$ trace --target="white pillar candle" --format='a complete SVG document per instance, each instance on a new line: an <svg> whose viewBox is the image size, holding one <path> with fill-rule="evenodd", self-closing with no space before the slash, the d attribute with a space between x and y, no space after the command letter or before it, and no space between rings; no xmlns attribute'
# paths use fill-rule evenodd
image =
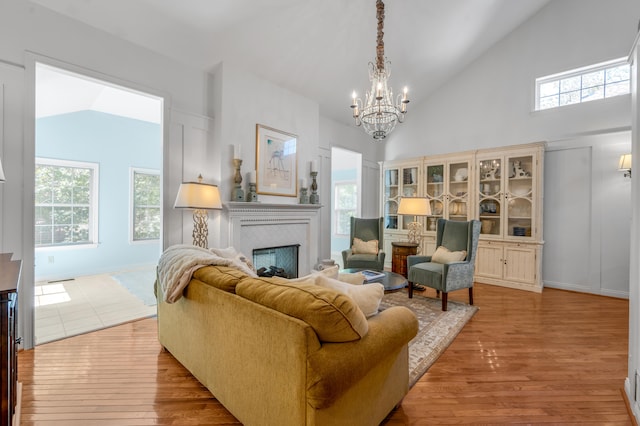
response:
<svg viewBox="0 0 640 426"><path fill-rule="evenodd" d="M311 172L316 172L318 171L317 160L312 160L311 163Z"/></svg>
<svg viewBox="0 0 640 426"><path fill-rule="evenodd" d="M234 146L234 159L241 159L241 145L239 144L235 145Z"/></svg>
<svg viewBox="0 0 640 426"><path fill-rule="evenodd" d="M303 178L300 180L300 184L301 188L307 188L307 182L305 178Z"/></svg>
<svg viewBox="0 0 640 426"><path fill-rule="evenodd" d="M254 170L250 171L250 177L249 182L252 183L256 183L256 172L257 171Z"/></svg>

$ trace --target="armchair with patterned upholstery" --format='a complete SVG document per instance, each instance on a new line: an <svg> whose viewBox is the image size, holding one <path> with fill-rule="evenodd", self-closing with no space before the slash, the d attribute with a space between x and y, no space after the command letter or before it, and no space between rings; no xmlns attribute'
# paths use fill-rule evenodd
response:
<svg viewBox="0 0 640 426"><path fill-rule="evenodd" d="M413 284L418 283L436 290L437 296L442 291L442 310L447 311L447 296L450 291L469 288L469 302L473 306L473 280L477 248L481 225L479 220L464 221L452 221L438 218L436 236L436 252L431 256L412 255L407 257L407 266L409 286L409 297L413 297Z"/></svg>
<svg viewBox="0 0 640 426"><path fill-rule="evenodd" d="M371 269L381 271L384 269L385 252L382 250L383 246L383 218L359 218L351 217L350 228L350 238L351 248L342 251L343 262L344 268ZM358 248L363 248L359 251L358 252Z"/></svg>

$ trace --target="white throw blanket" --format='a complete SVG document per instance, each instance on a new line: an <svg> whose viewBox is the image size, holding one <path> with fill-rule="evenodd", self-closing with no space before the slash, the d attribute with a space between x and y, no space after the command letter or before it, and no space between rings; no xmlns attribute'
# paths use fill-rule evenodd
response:
<svg viewBox="0 0 640 426"><path fill-rule="evenodd" d="M227 266L233 267L240 270L250 276L254 277L258 276L237 256L230 258L222 257L215 254L211 251L207 249L191 245L180 245L169 246L161 256L158 265L158 281L163 293L163 300L168 303L174 303L182 297L183 291L191 279L194 272L198 269L208 265Z"/></svg>

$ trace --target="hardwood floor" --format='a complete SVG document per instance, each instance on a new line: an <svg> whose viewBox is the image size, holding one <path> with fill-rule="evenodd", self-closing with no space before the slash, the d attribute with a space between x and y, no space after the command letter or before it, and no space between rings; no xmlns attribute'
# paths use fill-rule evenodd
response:
<svg viewBox="0 0 640 426"><path fill-rule="evenodd" d="M555 424L632 425L621 392L626 377L628 330L628 301L549 289L537 294L486 285L476 285L474 302L480 309L442 356L409 392L401 406L387 417L386 425L487 424ZM147 319L44 345L19 353L19 379L23 384L21 425L220 425L239 424L170 354L161 350L156 338L155 319ZM450 300L467 301L467 291L450 293Z"/></svg>

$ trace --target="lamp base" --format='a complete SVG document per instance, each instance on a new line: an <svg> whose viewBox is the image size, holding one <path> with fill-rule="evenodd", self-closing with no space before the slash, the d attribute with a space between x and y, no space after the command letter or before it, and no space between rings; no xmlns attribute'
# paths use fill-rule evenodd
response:
<svg viewBox="0 0 640 426"><path fill-rule="evenodd" d="M193 213L194 226L192 235L193 237L193 245L198 247L207 248L208 242L208 215L206 210L202 209L195 209Z"/></svg>
<svg viewBox="0 0 640 426"><path fill-rule="evenodd" d="M409 242L414 243L420 244L420 243L422 239L421 225L419 222L415 221L414 222L410 222L408 225L408 232L407 236Z"/></svg>

